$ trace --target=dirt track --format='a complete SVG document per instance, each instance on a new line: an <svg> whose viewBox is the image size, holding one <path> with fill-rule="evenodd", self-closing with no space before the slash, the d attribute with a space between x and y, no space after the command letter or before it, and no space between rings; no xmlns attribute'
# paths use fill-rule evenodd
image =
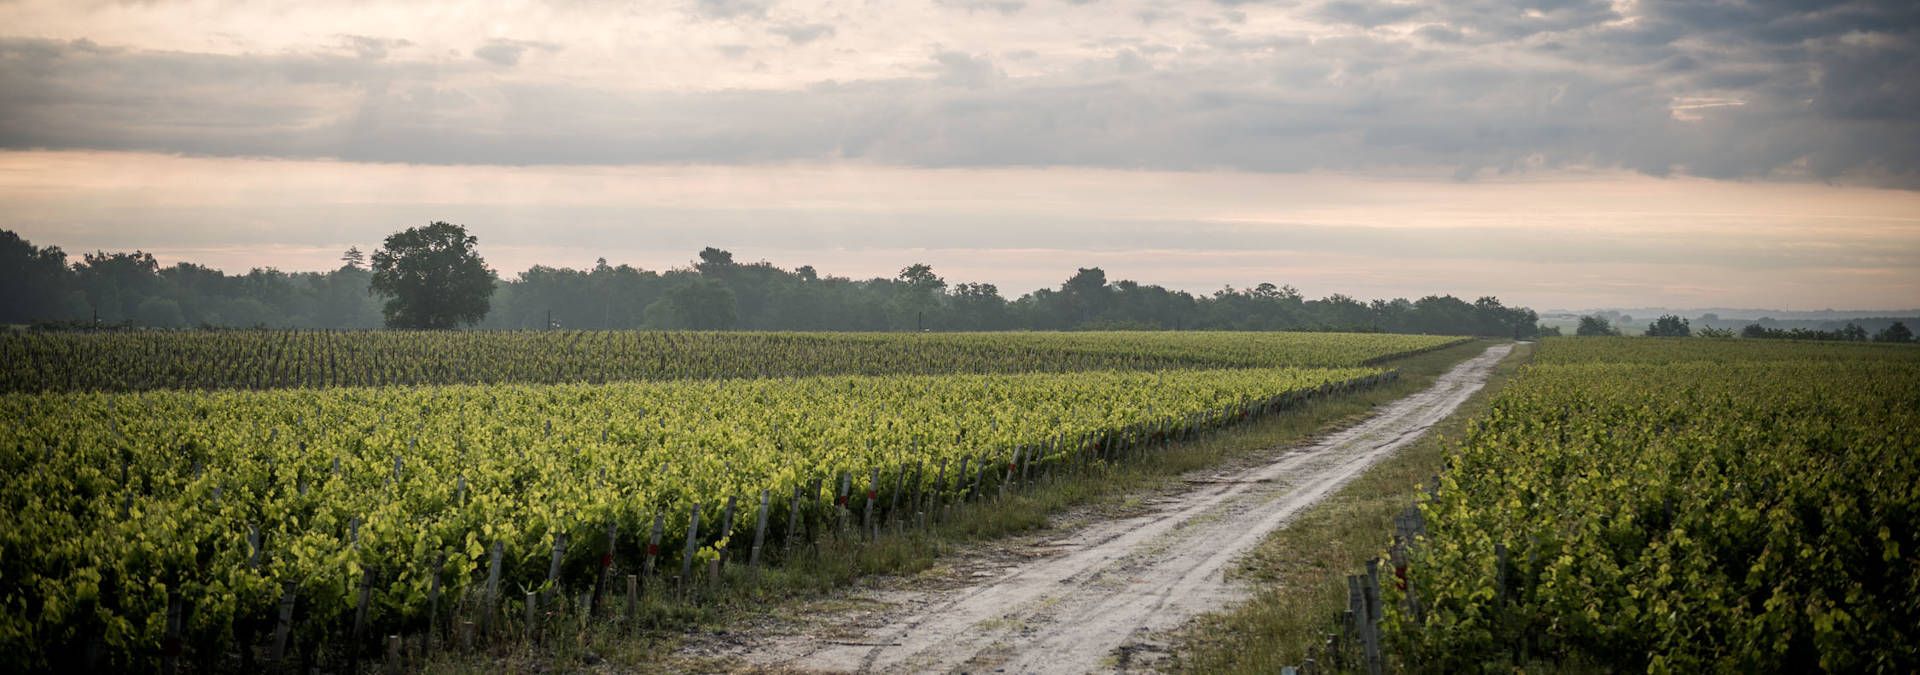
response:
<svg viewBox="0 0 1920 675"><path fill-rule="evenodd" d="M855 592L842 610L781 627L777 634L731 636L728 645L705 655L739 659L756 668L794 671L1075 673L1149 668L1158 648L1153 638L1196 614L1220 609L1246 590L1222 577L1231 562L1299 513L1443 419L1483 385L1493 366L1511 350L1502 344L1451 369L1427 389L1384 406L1362 422L1256 464L1185 476L1189 491L1144 506L1139 516L1100 520L1031 543L1020 560L978 554L957 564L977 568Z"/></svg>

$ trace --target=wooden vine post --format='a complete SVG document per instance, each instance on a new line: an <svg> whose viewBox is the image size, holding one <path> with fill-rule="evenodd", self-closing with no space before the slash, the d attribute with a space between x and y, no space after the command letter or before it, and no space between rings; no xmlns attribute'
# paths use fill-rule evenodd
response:
<svg viewBox="0 0 1920 675"><path fill-rule="evenodd" d="M692 564L695 552L698 547L699 527L701 512L701 505L697 503L693 505L689 527L686 537L680 574L680 582L684 585L691 581Z"/></svg>
<svg viewBox="0 0 1920 675"><path fill-rule="evenodd" d="M748 565L750 569L758 569L764 540L768 517L768 511L769 495L767 490L763 489L760 494L759 504L756 517L755 534L750 551Z"/></svg>

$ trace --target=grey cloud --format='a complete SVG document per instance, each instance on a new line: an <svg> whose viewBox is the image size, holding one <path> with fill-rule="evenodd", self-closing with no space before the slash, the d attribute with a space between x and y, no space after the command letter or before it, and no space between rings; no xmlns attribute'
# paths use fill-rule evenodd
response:
<svg viewBox="0 0 1920 675"><path fill-rule="evenodd" d="M696 14L713 19L731 19L747 17L764 17L774 4L774 0L694 0L693 9Z"/></svg>
<svg viewBox="0 0 1920 675"><path fill-rule="evenodd" d="M382 38L358 35L339 35L343 47L355 53L362 58L376 60L386 58L392 50L413 45L410 41L403 39Z"/></svg>
<svg viewBox="0 0 1920 675"><path fill-rule="evenodd" d="M1247 33L1244 26L1193 21L1204 40L1170 50L1119 40L1043 76L1009 77L987 53L942 50L914 77L820 84L796 90L628 93L571 84L500 83L392 52L380 61L343 53L229 56L129 50L83 42L0 39L0 147L124 149L428 163L540 164L685 162L736 163L850 158L920 166L1074 166L1285 171L1415 165L1457 167L1461 176L1565 166L1620 167L1661 176L1855 178L1920 188L1919 10L1894 2L1840 2L1807 9L1787 4L1647 3L1634 22L1610 22L1611 6L1576 0L1476 1L1457 5L1424 5L1401 22L1422 26L1411 38L1368 32L1315 39ZM1403 3L1352 11L1353 20L1406 13ZM510 42L491 62L513 64L533 46ZM811 24L780 24L767 29L799 43ZM1729 102L1674 115L1675 102L1699 98Z"/></svg>
<svg viewBox="0 0 1920 675"><path fill-rule="evenodd" d="M835 29L832 25L821 23L795 23L793 24L784 24L771 27L768 31L786 38L793 44L807 44L823 38L831 37L836 33Z"/></svg>
<svg viewBox="0 0 1920 675"><path fill-rule="evenodd" d="M945 7L965 10L970 12L985 11L996 12L1003 15L1011 15L1017 13L1026 7L1026 2L1022 0L935 0L935 4Z"/></svg>
<svg viewBox="0 0 1920 675"><path fill-rule="evenodd" d="M1153 25L1159 22L1177 18L1180 15L1155 8L1150 8L1138 11L1134 14L1135 18L1145 25Z"/></svg>
<svg viewBox="0 0 1920 675"><path fill-rule="evenodd" d="M1369 0L1331 0L1320 5L1316 15L1333 21L1368 28L1412 21L1441 25L1454 32L1484 42L1518 39L1537 34L1571 30L1595 26L1619 17L1609 0L1467 0L1434 3Z"/></svg>
<svg viewBox="0 0 1920 675"><path fill-rule="evenodd" d="M550 43L501 39L494 39L474 50L474 56L502 67L511 67L517 65L522 57L529 51L558 52L561 46Z"/></svg>
<svg viewBox="0 0 1920 675"><path fill-rule="evenodd" d="M1401 22L1421 14L1421 6L1413 3L1373 2L1362 2L1354 0L1336 0L1322 5L1319 12L1322 16L1338 21L1371 28L1376 26Z"/></svg>
<svg viewBox="0 0 1920 675"><path fill-rule="evenodd" d="M1465 39L1464 34L1457 29L1439 24L1429 24L1415 30L1415 35L1430 41L1440 43L1462 43Z"/></svg>
<svg viewBox="0 0 1920 675"><path fill-rule="evenodd" d="M934 55L935 64L931 69L937 73L937 80L944 84L973 88L984 86L1004 78L1003 74L988 59L954 51L943 51Z"/></svg>

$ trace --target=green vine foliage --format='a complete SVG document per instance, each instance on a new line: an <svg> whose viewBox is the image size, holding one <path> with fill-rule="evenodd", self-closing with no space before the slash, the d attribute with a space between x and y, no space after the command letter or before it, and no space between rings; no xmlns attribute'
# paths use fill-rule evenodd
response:
<svg viewBox="0 0 1920 675"><path fill-rule="evenodd" d="M359 331L261 331L52 333L0 331L0 392L254 389L534 383L595 383L623 381L862 375L1057 372L1302 366L1323 367L1354 366L1464 342L1463 338L1427 335L1243 332L894 333L663 332L655 331Z"/></svg>
<svg viewBox="0 0 1920 675"><path fill-rule="evenodd" d="M1563 338L1544 341L1536 364L1525 368L1455 447L1433 501L1421 504L1430 532L1412 548L1406 574L1419 613L1412 611L1405 591L1390 588L1389 633L1407 665L1423 670L1507 669L1514 665L1584 663L1647 672L1914 672L1920 662L1920 399L1920 349L1835 345L1666 341L1628 338ZM1502 567L1496 545L1508 551Z"/></svg>
<svg viewBox="0 0 1920 675"><path fill-rule="evenodd" d="M1386 377L1360 361L1452 343L1453 338L1359 335L1278 337L1220 333L1125 342L1112 334L954 337L673 334L319 334L233 333L14 337L0 342L35 359L59 352L90 386L189 381L218 390L46 391L0 393L0 618L0 672L70 668L91 652L116 670L151 670L169 648L168 605L180 607L186 654L224 654L262 642L285 592L297 596L296 642L340 641L354 622L362 583L371 583L368 627L376 633L423 631L436 582L447 600L470 597L487 576L493 546L502 549L502 588L545 589L556 542L565 537L561 581L592 579L608 549L607 526L620 532L614 557L631 566L644 556L642 536L661 518L664 551L681 551L696 505L707 514L693 547L703 562L728 544L752 540L753 519L741 516L724 532L720 515L728 498L752 505L764 489L772 496L771 532L816 531L833 508L812 493L850 473L857 491L899 492L955 497L963 463L991 485L1016 454L1033 466L1104 461L1113 442L1224 424L1257 408ZM328 384L340 372L350 380L401 383L472 377L492 384L362 387L218 388L231 385ZM772 372L951 368L948 373L724 378L769 364ZM1348 367L1096 368L1163 363L1267 363L1279 359ZM177 346L187 354L132 380L116 380L115 369ZM273 376L251 381L248 370L193 370L219 352L239 355ZM443 370L435 349L476 357L463 371ZM550 366L566 384L534 384ZM811 494L794 510L796 488Z"/></svg>

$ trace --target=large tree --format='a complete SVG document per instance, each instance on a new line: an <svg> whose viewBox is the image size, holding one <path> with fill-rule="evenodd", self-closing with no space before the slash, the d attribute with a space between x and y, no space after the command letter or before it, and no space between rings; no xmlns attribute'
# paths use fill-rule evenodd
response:
<svg viewBox="0 0 1920 675"><path fill-rule="evenodd" d="M450 329L479 321L486 316L494 288L494 276L476 250L477 239L459 225L436 221L424 227L411 228L387 237L382 249L373 255L371 290L389 298L382 309L388 328L428 329Z"/></svg>
<svg viewBox="0 0 1920 675"><path fill-rule="evenodd" d="M896 327L923 330L943 323L938 315L947 285L946 281L934 273L930 265L917 263L903 269L896 277L892 302Z"/></svg>

